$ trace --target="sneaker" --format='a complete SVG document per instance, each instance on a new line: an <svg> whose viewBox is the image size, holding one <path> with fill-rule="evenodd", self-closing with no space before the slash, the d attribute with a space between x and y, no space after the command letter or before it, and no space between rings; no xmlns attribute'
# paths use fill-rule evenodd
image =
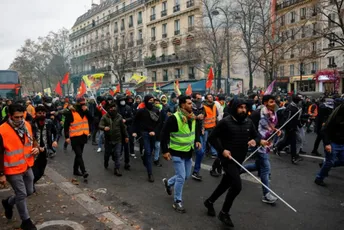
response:
<svg viewBox="0 0 344 230"><path fill-rule="evenodd" d="M301 161L303 161L303 158L299 156L295 156L297 157L293 157L292 160L292 164L296 164Z"/></svg>
<svg viewBox="0 0 344 230"><path fill-rule="evenodd" d="M165 190L168 195L172 195L172 190L171 186L168 185L168 180L165 178L164 177L162 181L165 187Z"/></svg>
<svg viewBox="0 0 344 230"><path fill-rule="evenodd" d="M99 148L97 149L97 153L99 153L103 150L100 148Z"/></svg>
<svg viewBox="0 0 344 230"><path fill-rule="evenodd" d="M273 149L273 153L278 156L280 157L281 156L279 151L278 151L277 147L274 147Z"/></svg>
<svg viewBox="0 0 344 230"><path fill-rule="evenodd" d="M229 214L227 213L225 213L221 211L218 216L218 219L227 226L230 227L234 227L234 225L231 219Z"/></svg>
<svg viewBox="0 0 344 230"><path fill-rule="evenodd" d="M269 192L264 196L263 195L262 202L271 204L276 202L278 199L278 198L274 196L274 195Z"/></svg>
<svg viewBox="0 0 344 230"><path fill-rule="evenodd" d="M8 203L9 198L2 200L2 206L4 207L5 213L6 218L10 220L11 218L12 220L13 214L13 206Z"/></svg>
<svg viewBox="0 0 344 230"><path fill-rule="evenodd" d="M136 156L134 152L133 154L132 152L131 157L136 158Z"/></svg>
<svg viewBox="0 0 344 230"><path fill-rule="evenodd" d="M114 171L114 175L118 176L119 177L123 176L122 175L122 174L119 169L115 169Z"/></svg>
<svg viewBox="0 0 344 230"><path fill-rule="evenodd" d="M220 177L221 174L220 174L214 170L211 170L210 173L211 176L216 177Z"/></svg>
<svg viewBox="0 0 344 230"><path fill-rule="evenodd" d="M185 213L186 211L184 207L183 206L182 202L180 201L176 201L175 203L174 201L173 207L175 210L176 211L180 213Z"/></svg>
<svg viewBox="0 0 344 230"><path fill-rule="evenodd" d="M204 201L204 205L208 210L207 214L209 215L207 216L212 216L212 217L216 216L216 212L214 208L213 203L212 203L207 199L208 200Z"/></svg>
<svg viewBox="0 0 344 230"><path fill-rule="evenodd" d="M196 172L193 172L192 177L194 179L198 181L202 181L202 176L198 175L200 174Z"/></svg>
<svg viewBox="0 0 344 230"><path fill-rule="evenodd" d="M125 164L124 169L128 171L130 171L131 166L129 165L131 164Z"/></svg>
<svg viewBox="0 0 344 230"><path fill-rule="evenodd" d="M87 179L89 175L87 172L84 172L82 176L83 176L84 179Z"/></svg>
<svg viewBox="0 0 344 230"><path fill-rule="evenodd" d="M148 177L148 181L152 183L154 182L154 176L151 174L149 174Z"/></svg>
<svg viewBox="0 0 344 230"><path fill-rule="evenodd" d="M320 179L316 178L314 182L318 185L324 187L326 187L326 185L322 179Z"/></svg>
<svg viewBox="0 0 344 230"><path fill-rule="evenodd" d="M158 167L162 167L162 165L159 160L155 161L154 160L154 165Z"/></svg>
<svg viewBox="0 0 344 230"><path fill-rule="evenodd" d="M36 226L32 223L31 219L30 218L24 221L22 221L22 223L20 227L22 228L20 229L27 230L37 230Z"/></svg>

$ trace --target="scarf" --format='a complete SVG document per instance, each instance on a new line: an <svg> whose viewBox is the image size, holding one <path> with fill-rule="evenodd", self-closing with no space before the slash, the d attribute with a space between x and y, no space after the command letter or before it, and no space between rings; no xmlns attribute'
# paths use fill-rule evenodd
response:
<svg viewBox="0 0 344 230"><path fill-rule="evenodd" d="M204 105L211 107L216 103L212 102L211 103L207 101L204 101Z"/></svg>
<svg viewBox="0 0 344 230"><path fill-rule="evenodd" d="M42 125L38 123L36 124L37 126L37 131L38 129L37 136L37 141L39 142L39 146L41 147L45 147L47 149L48 144L47 139L48 141L47 134L47 128L46 130L47 123L45 120L43 126L42 132L41 129ZM41 136L43 140L43 143L41 143Z"/></svg>
<svg viewBox="0 0 344 230"><path fill-rule="evenodd" d="M193 121L195 118L195 116L193 112L190 113L184 109L183 109L179 107L178 107L177 111L180 117L184 123L188 123L188 121Z"/></svg>
<svg viewBox="0 0 344 230"><path fill-rule="evenodd" d="M25 121L22 122L18 127L14 125L14 123L12 119L10 118L8 118L8 122L12 127L18 134L21 139L23 139L25 134L27 136L29 141L31 144L31 145L33 144L33 140L25 124Z"/></svg>

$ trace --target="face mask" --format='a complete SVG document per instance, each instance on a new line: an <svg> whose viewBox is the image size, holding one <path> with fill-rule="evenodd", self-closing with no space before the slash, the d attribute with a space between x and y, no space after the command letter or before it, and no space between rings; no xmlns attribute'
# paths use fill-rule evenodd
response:
<svg viewBox="0 0 344 230"><path fill-rule="evenodd" d="M127 103L128 105L132 105L134 103L132 101L128 101Z"/></svg>
<svg viewBox="0 0 344 230"><path fill-rule="evenodd" d="M124 106L126 103L125 101L120 101L120 105Z"/></svg>
<svg viewBox="0 0 344 230"><path fill-rule="evenodd" d="M153 103L151 102L149 102L146 104L146 108L149 110L151 110L153 107Z"/></svg>
<svg viewBox="0 0 344 230"><path fill-rule="evenodd" d="M110 111L109 112L109 113L111 117L115 117L117 114L117 110L112 110Z"/></svg>
<svg viewBox="0 0 344 230"><path fill-rule="evenodd" d="M47 107L48 105L49 107L53 104L51 103L47 103Z"/></svg>
<svg viewBox="0 0 344 230"><path fill-rule="evenodd" d="M18 121L13 121L13 125L17 127L18 127L24 124L24 120L20 120Z"/></svg>
<svg viewBox="0 0 344 230"><path fill-rule="evenodd" d="M46 117L42 115L40 116L36 116L37 120L40 120L41 121L46 119Z"/></svg>

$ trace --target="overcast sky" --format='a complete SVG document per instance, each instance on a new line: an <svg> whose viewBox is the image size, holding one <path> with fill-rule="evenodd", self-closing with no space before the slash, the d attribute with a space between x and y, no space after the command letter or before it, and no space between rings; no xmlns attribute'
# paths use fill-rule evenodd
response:
<svg viewBox="0 0 344 230"><path fill-rule="evenodd" d="M16 55L16 50L19 49L27 38L35 39L40 36L45 36L51 31L56 31L64 27L70 29L74 23L78 16L86 12L86 10L90 8L92 0L0 0L0 7L1 11L0 16L0 70L7 69ZM94 0L94 2L99 2L99 0Z"/></svg>

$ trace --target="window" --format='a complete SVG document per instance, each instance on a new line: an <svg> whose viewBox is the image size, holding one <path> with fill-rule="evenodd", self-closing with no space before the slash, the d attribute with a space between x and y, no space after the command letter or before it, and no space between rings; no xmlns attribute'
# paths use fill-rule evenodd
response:
<svg viewBox="0 0 344 230"><path fill-rule="evenodd" d="M188 15L188 25L189 27L193 27L194 25L194 15L190 15L189 17Z"/></svg>
<svg viewBox="0 0 344 230"><path fill-rule="evenodd" d="M151 15L155 15L155 14L156 9L154 5L152 8L151 6Z"/></svg>
<svg viewBox="0 0 344 230"><path fill-rule="evenodd" d="M175 71L175 79L179 79L182 75L182 69L178 68L176 68Z"/></svg>
<svg viewBox="0 0 344 230"><path fill-rule="evenodd" d="M139 12L138 13L138 24L142 24L142 11L141 11Z"/></svg>
<svg viewBox="0 0 344 230"><path fill-rule="evenodd" d="M295 30L293 29L291 29L291 40L294 40L295 38Z"/></svg>
<svg viewBox="0 0 344 230"><path fill-rule="evenodd" d="M300 11L300 19L302 20L306 18L306 8L301 8Z"/></svg>
<svg viewBox="0 0 344 230"><path fill-rule="evenodd" d="M162 37L165 38L167 37L167 24L168 23L162 25Z"/></svg>
<svg viewBox="0 0 344 230"><path fill-rule="evenodd" d="M121 30L124 30L125 28L125 23L123 18L121 21Z"/></svg>
<svg viewBox="0 0 344 230"><path fill-rule="evenodd" d="M162 6L161 17L163 17L167 15L167 1L166 1L162 3Z"/></svg>
<svg viewBox="0 0 344 230"><path fill-rule="evenodd" d="M118 38L116 37L115 39L114 46L117 47L118 45Z"/></svg>
<svg viewBox="0 0 344 230"><path fill-rule="evenodd" d="M189 79L195 79L195 67L189 67L188 71L189 77Z"/></svg>
<svg viewBox="0 0 344 230"><path fill-rule="evenodd" d="M139 49L138 52L138 60L141 61L142 61L142 49Z"/></svg>
<svg viewBox="0 0 344 230"><path fill-rule="evenodd" d="M316 35L317 31L317 25L318 24L314 23L312 25L312 31L313 35Z"/></svg>
<svg viewBox="0 0 344 230"><path fill-rule="evenodd" d="M169 70L165 69L163 71L163 81L168 81L168 71Z"/></svg>
<svg viewBox="0 0 344 230"><path fill-rule="evenodd" d="M283 26L285 25L285 15L282 15L280 18L280 25Z"/></svg>
<svg viewBox="0 0 344 230"><path fill-rule="evenodd" d="M329 63L329 67L333 67L335 64L335 57L333 56L329 57L328 56Z"/></svg>
<svg viewBox="0 0 344 230"><path fill-rule="evenodd" d="M315 73L316 73L318 67L317 66L317 62L312 62L311 64L312 70L313 75Z"/></svg>
<svg viewBox="0 0 344 230"><path fill-rule="evenodd" d="M174 27L175 35L181 34L180 33L180 20L175 20L174 23Z"/></svg>
<svg viewBox="0 0 344 230"><path fill-rule="evenodd" d="M290 23L294 23L295 21L295 12L293 11L294 12L290 12Z"/></svg>
<svg viewBox="0 0 344 230"><path fill-rule="evenodd" d="M132 31L130 34L130 42L133 42L134 38L134 33Z"/></svg>
<svg viewBox="0 0 344 230"><path fill-rule="evenodd" d="M142 38L142 32L141 28L138 32L138 39L141 40Z"/></svg>
<svg viewBox="0 0 344 230"><path fill-rule="evenodd" d="M304 92L315 91L315 81L313 80L307 80L305 81L298 81L297 83L299 86L300 91Z"/></svg>
<svg viewBox="0 0 344 230"><path fill-rule="evenodd" d="M313 5L312 10L312 16L316 16L317 14L317 5Z"/></svg>
<svg viewBox="0 0 344 230"><path fill-rule="evenodd" d="M151 30L151 37L152 41L155 41L156 32L156 28L154 27L152 27Z"/></svg>
<svg viewBox="0 0 344 230"><path fill-rule="evenodd" d="M152 71L152 82L156 82L157 80L157 72L156 71Z"/></svg>
<svg viewBox="0 0 344 230"><path fill-rule="evenodd" d="M280 77L284 77L284 66L281 66L279 67Z"/></svg>
<svg viewBox="0 0 344 230"><path fill-rule="evenodd" d="M180 11L180 0L175 0L175 4L173 8L173 12L177 12Z"/></svg>
<svg viewBox="0 0 344 230"><path fill-rule="evenodd" d="M162 3L162 8L163 12L165 10L167 10L167 1L166 1Z"/></svg>
<svg viewBox="0 0 344 230"><path fill-rule="evenodd" d="M305 67L304 63L300 63L299 65L299 69L300 75L304 75L305 73Z"/></svg>
<svg viewBox="0 0 344 230"><path fill-rule="evenodd" d="M294 76L294 65L293 64L289 66L290 70L290 76Z"/></svg>
<svg viewBox="0 0 344 230"><path fill-rule="evenodd" d="M312 42L312 52L316 52L317 48L317 43L316 42Z"/></svg>
<svg viewBox="0 0 344 230"><path fill-rule="evenodd" d="M133 17L131 14L129 17L129 27L132 27L133 25Z"/></svg>

